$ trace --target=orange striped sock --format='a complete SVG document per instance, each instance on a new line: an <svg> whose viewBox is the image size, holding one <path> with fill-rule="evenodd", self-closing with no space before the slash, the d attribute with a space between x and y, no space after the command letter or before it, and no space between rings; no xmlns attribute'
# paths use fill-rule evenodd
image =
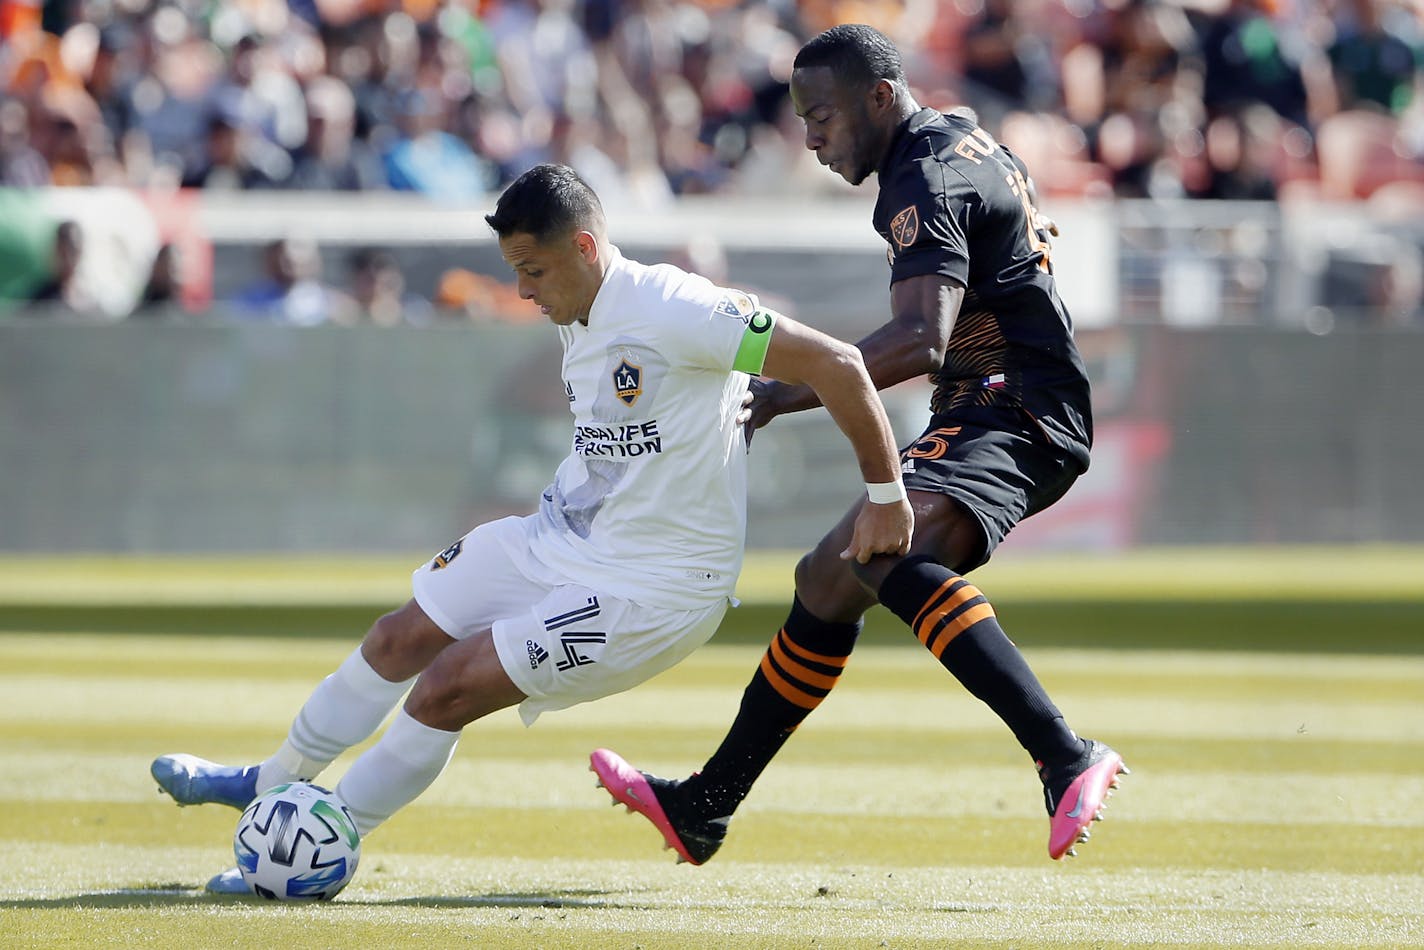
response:
<svg viewBox="0 0 1424 950"><path fill-rule="evenodd" d="M1018 740L1036 761L1054 761L1079 752L1082 747L1019 651L1000 626L992 606L974 584L925 555L906 558L887 575L878 593L881 603L906 622L922 644L974 695L986 703L1007 724Z"/></svg>
<svg viewBox="0 0 1424 950"><path fill-rule="evenodd" d="M861 627L860 623L848 624L822 621L807 611L797 598L783 627L778 631L745 690L739 712L721 745L699 773L684 784L688 802L711 818L731 814L791 734L831 691L846 665Z"/></svg>

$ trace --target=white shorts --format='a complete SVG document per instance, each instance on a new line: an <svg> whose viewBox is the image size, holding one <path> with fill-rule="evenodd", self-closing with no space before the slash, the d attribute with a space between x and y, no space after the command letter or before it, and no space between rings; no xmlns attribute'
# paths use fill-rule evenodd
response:
<svg viewBox="0 0 1424 950"><path fill-rule="evenodd" d="M571 582L530 558L528 536L535 528L534 517L509 517L481 525L413 573L414 600L445 633L458 640L490 628L501 666L527 698L518 708L525 725L532 724L542 712L564 708L629 689L676 664L712 637L729 605L726 600L688 610L644 606Z"/></svg>

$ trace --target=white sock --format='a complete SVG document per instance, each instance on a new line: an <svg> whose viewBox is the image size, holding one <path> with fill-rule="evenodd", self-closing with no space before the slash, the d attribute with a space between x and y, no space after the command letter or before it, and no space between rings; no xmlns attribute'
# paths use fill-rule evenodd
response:
<svg viewBox="0 0 1424 950"><path fill-rule="evenodd" d="M400 808L417 798L441 773L453 755L461 733L438 730L420 723L403 710L398 711L379 741L359 757L337 785L335 793L350 809L360 834L364 837L389 818Z"/></svg>
<svg viewBox="0 0 1424 950"><path fill-rule="evenodd" d="M363 657L359 646L345 660L338 669L319 684L297 715L281 748L261 764L256 784L258 794L279 784L313 779L345 750L372 735L410 686L414 678L401 682L391 682L380 676Z"/></svg>

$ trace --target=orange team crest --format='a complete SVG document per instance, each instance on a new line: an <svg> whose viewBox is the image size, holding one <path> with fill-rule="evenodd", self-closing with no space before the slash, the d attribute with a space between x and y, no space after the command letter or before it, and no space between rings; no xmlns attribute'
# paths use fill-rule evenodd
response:
<svg viewBox="0 0 1424 950"><path fill-rule="evenodd" d="M890 231L895 244L902 249L912 244L918 236L919 220L916 206L911 205L899 212L890 222Z"/></svg>

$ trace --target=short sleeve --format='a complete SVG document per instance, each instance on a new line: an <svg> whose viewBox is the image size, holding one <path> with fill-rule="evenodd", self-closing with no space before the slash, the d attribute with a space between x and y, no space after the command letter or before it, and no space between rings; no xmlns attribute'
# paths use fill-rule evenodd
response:
<svg viewBox="0 0 1424 950"><path fill-rule="evenodd" d="M891 284L910 277L937 274L967 285L969 273L968 247L964 224L967 200L973 193L951 187L944 168L938 161L909 162L879 203L889 213L882 232L890 243Z"/></svg>
<svg viewBox="0 0 1424 950"><path fill-rule="evenodd" d="M737 289L720 287L695 275L679 288L680 310L686 316L678 322L674 347L688 363L719 372L739 371L757 373L764 359L775 317L766 313L754 295Z"/></svg>

